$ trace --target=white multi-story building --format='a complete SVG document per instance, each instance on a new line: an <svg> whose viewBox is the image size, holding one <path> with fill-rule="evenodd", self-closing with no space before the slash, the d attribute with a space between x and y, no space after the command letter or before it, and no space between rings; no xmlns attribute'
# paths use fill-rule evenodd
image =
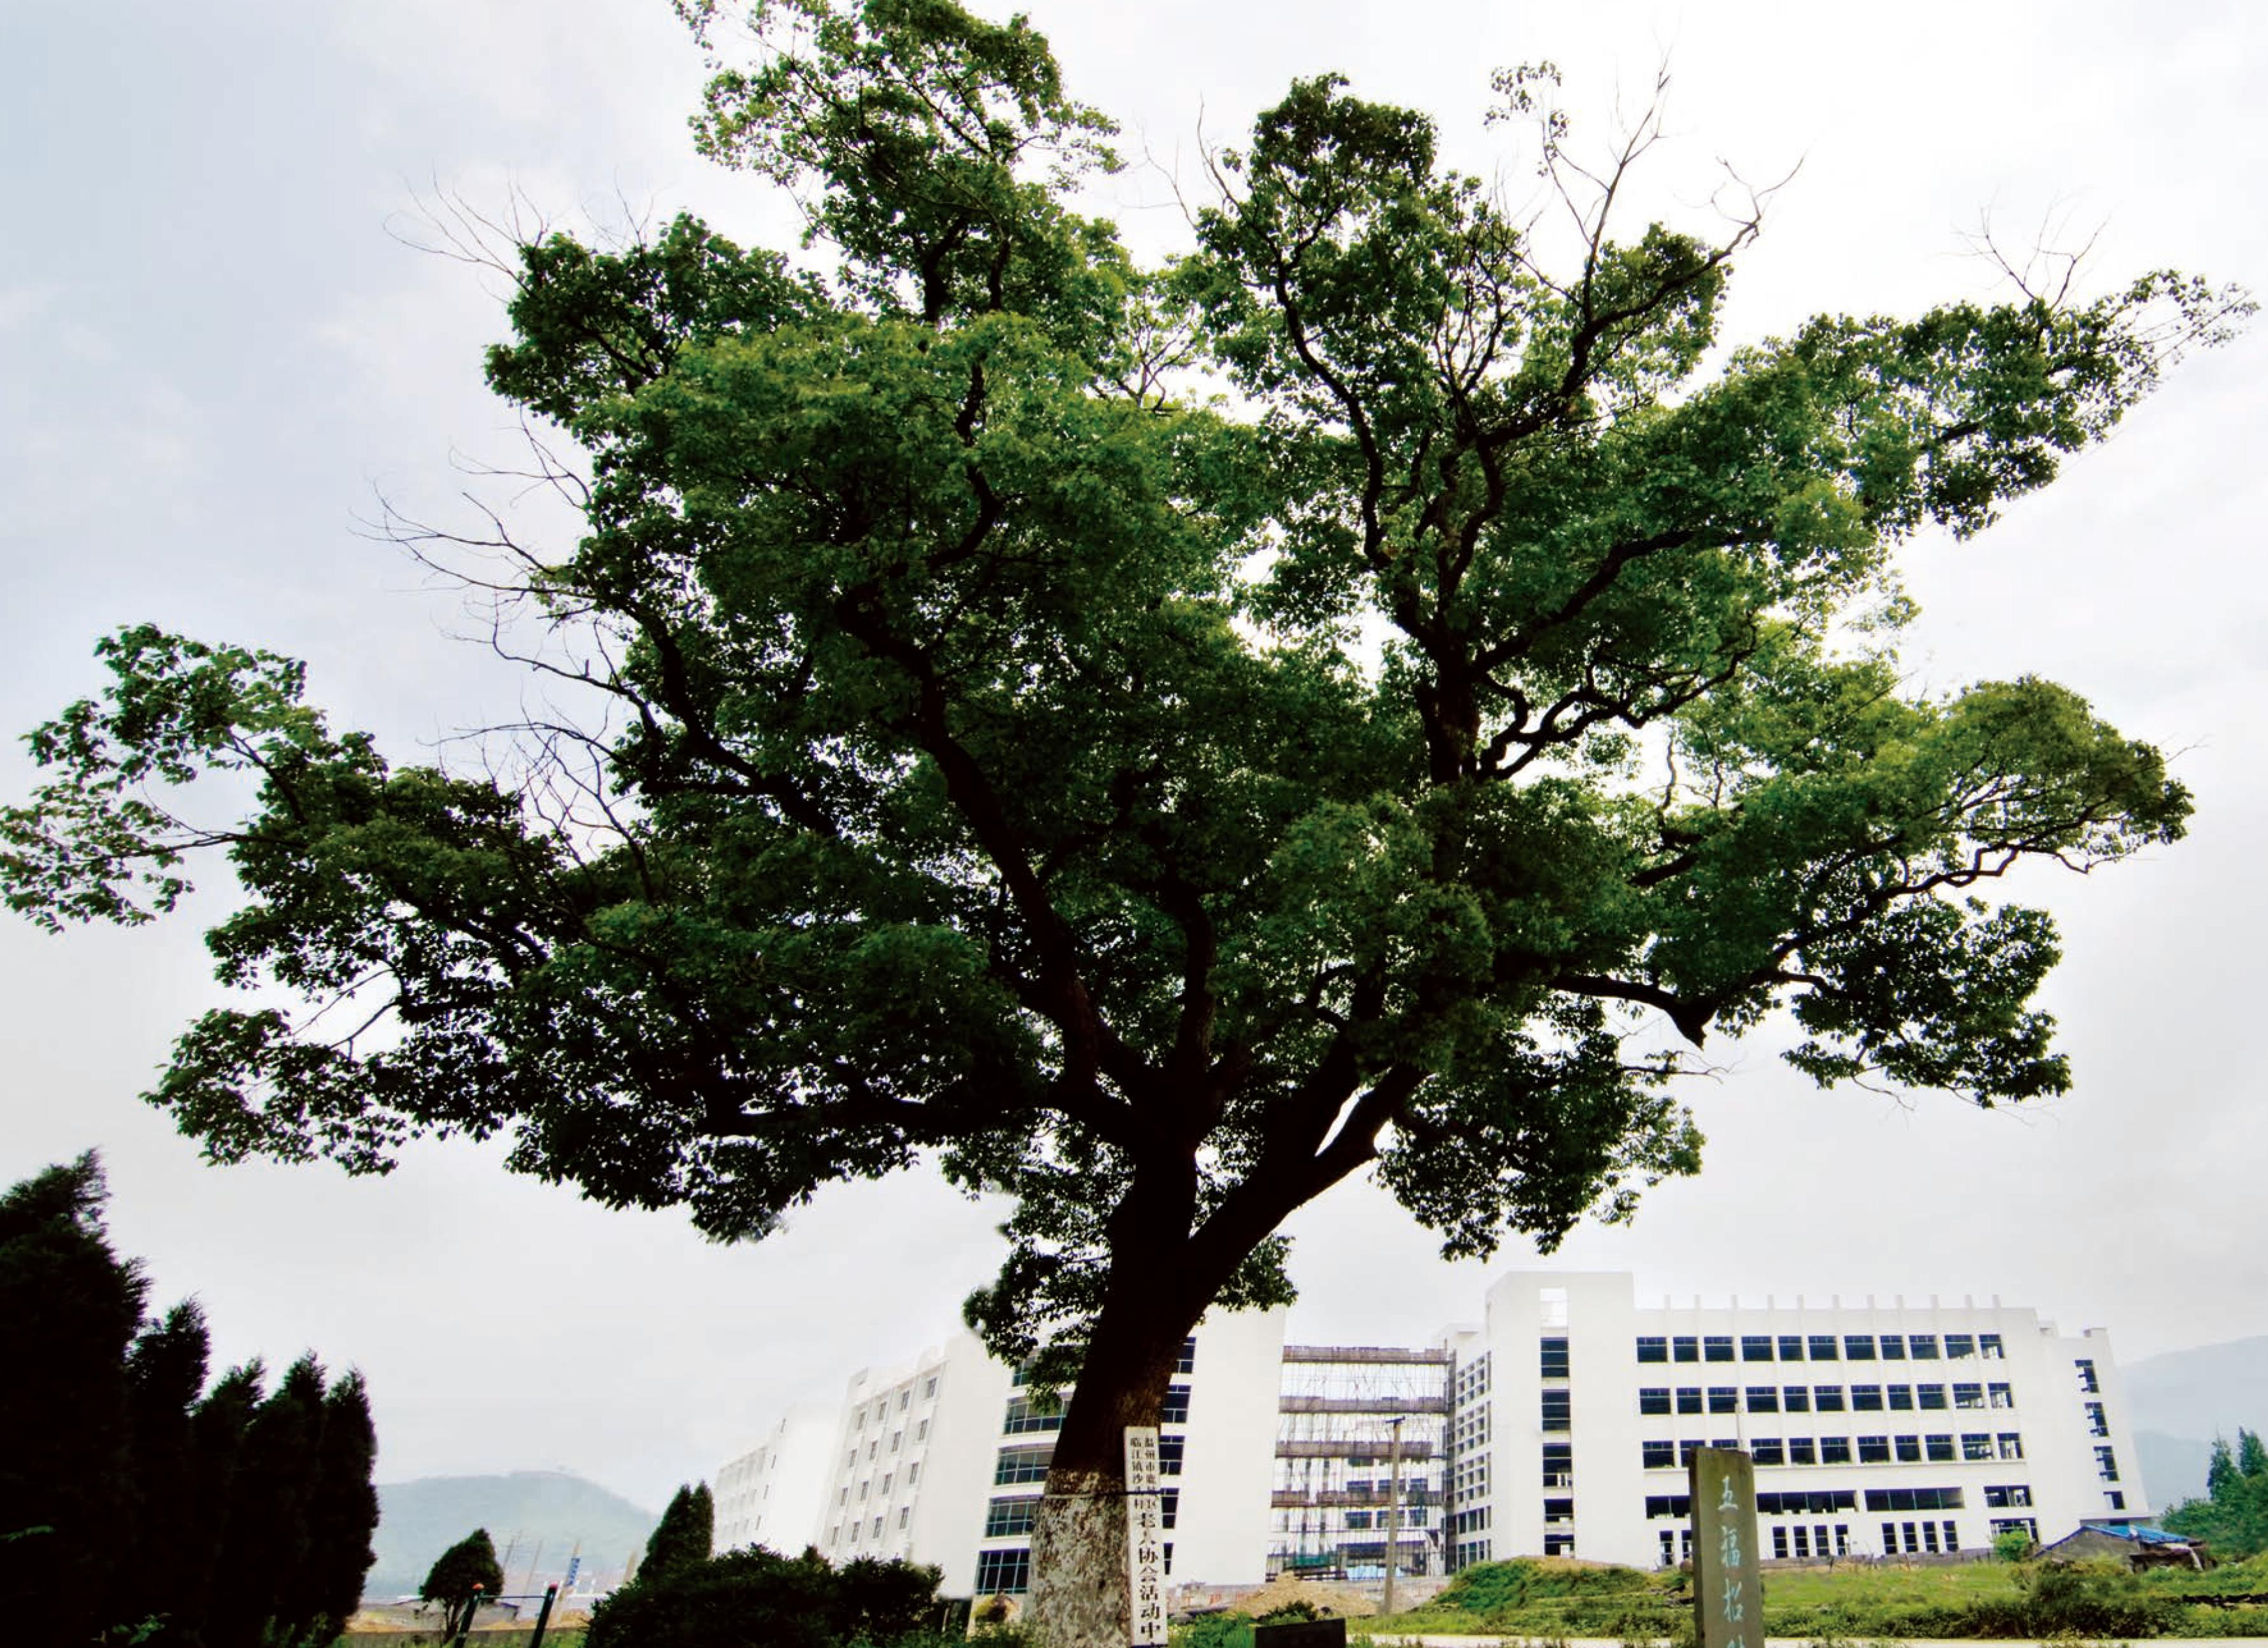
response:
<svg viewBox="0 0 2268 1648"><path fill-rule="evenodd" d="M1032 1402L1018 1372L990 1358L974 1335L963 1333L904 1368L863 1371L851 1379L842 1409L830 1428L823 1482L800 1527L777 1515L762 1534L719 1504L718 1549L757 1542L792 1551L814 1544L832 1561L896 1557L939 1566L949 1594L1021 1593L1028 1585L1032 1526L1062 1418ZM1278 1404L1284 1312L1225 1313L1205 1321L1185 1346L1160 1424L1167 1571L1227 1584L1260 1583L1266 1571L1267 1506ZM734 1505L766 1476L762 1447L725 1466L718 1477L735 1483Z"/></svg>
<svg viewBox="0 0 2268 1648"><path fill-rule="evenodd" d="M1448 1458L1451 1565L1521 1554L1567 1555L1643 1565L1690 1555L1684 1462L1697 1446L1741 1446L1755 1458L1761 1536L1776 1559L1977 1549L2007 1528L2057 1537L2083 1521L2146 1520L2123 1394L2107 1333L2064 1335L2029 1310L1974 1302L1880 1300L1639 1306L1629 1274L1513 1272L1489 1289L1484 1326L1450 1335L1456 1365Z"/></svg>
<svg viewBox="0 0 2268 1648"><path fill-rule="evenodd" d="M1177 1581L1237 1586L1285 1571L1376 1578L1394 1527L1397 1572L1419 1575L1521 1555L1565 1555L1646 1566L1690 1555L1684 1464L1697 1446L1741 1446L1755 1458L1761 1532L1774 1559L1976 1550L2010 1527L2053 1540L2081 1523L2146 1519L2120 1381L2107 1334L2061 1335L2030 1310L1962 1300L1638 1305L1630 1274L1511 1271L1489 1288L1483 1325L1447 1329L1431 1348L1285 1346L1283 1312L1215 1315L1190 1340L1171 1387L1162 1428L1170 1571ZM837 1414L787 1422L718 1475L718 1543L933 1563L954 1595L1022 1592L1028 1583L1031 1529L1061 1418L1035 1408L1012 1372L965 1333L906 1367L857 1374Z"/></svg>

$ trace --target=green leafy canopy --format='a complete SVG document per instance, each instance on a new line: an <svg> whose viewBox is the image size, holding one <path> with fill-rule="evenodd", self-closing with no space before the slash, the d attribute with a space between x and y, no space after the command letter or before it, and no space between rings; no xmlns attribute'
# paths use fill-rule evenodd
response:
<svg viewBox="0 0 2268 1648"><path fill-rule="evenodd" d="M1366 1168L1461 1254L1521 1232L1544 1244L1699 1159L1661 1028L1691 1043L1792 1006L1808 1075L1947 1089L1984 1105L2059 1093L2070 1077L2033 997L2058 947L2043 913L1984 901L1996 877L2032 858L2088 868L2180 836L2191 801L2155 750L2117 733L2069 690L2023 675L1924 698L1899 675L1894 548L1926 527L1970 535L2115 424L2184 347L2218 342L2250 309L2241 294L2158 272L2088 303L2023 292L1905 319L1822 317L1785 336L1718 351L1723 294L1754 219L1713 242L1657 223L1625 238L1607 210L1636 142L1587 197L1543 72L1499 76L1505 114L1543 113L1547 165L1583 230L1560 261L1438 153L1431 119L1305 79L1227 153L1184 255L1149 269L1075 203L1081 180L1114 164L1107 120L1071 99L1042 38L940 0L776 0L746 11L680 0L713 51L744 21L752 56L718 66L696 129L703 151L794 191L811 226L806 249L747 250L690 218L613 250L556 235L515 249L512 337L488 359L497 391L572 434L589 463L584 535L509 576L562 639L587 715L534 752L581 751L600 776L563 807L563 758L525 782L392 762L308 706L298 663L132 627L100 644L113 684L30 736L47 782L0 820L6 899L35 923L140 922L174 907L192 850L225 855L245 899L209 936L223 981L278 1004L215 1009L189 1026L153 1094L218 1159L328 1157L375 1173L416 1135L508 1136L512 1165L617 1205L684 1205L717 1238L759 1236L823 1184L933 1159L959 1182L1013 1196L1007 1264L970 1313L1011 1353L1140 1318L1145 1370L1206 1305L1285 1299L1283 1217ZM225 828L183 824L175 792L213 772L240 774L254 798Z"/></svg>

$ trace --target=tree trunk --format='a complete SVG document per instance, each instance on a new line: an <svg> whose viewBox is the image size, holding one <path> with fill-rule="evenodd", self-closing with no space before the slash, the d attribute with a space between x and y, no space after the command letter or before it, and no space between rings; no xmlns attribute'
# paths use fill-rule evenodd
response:
<svg viewBox="0 0 2268 1648"><path fill-rule="evenodd" d="M1114 1279L1067 1407L1035 1527L1028 1616L1034 1635L1043 1648L1124 1648L1131 1636L1123 1434L1125 1426L1156 1424L1182 1348L1204 1304L1189 1305L1189 1290L1173 1285L1169 1254L1152 1254L1138 1270L1114 1263Z"/></svg>

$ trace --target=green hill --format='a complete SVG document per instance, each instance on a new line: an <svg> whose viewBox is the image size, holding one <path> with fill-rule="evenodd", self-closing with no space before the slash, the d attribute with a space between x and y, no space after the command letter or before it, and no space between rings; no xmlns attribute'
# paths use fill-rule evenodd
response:
<svg viewBox="0 0 2268 1648"><path fill-rule="evenodd" d="M414 1593L439 1554L476 1527L488 1528L500 1555L512 1551L504 1570L508 1593L528 1584L531 1562L534 1564L534 1588L563 1577L570 1556L579 1544L583 1576L618 1577L631 1555L641 1549L659 1517L594 1483L563 1472L518 1472L504 1475L428 1478L378 1486L382 1516L373 1541L377 1559L364 1581L364 1596L378 1600Z"/></svg>

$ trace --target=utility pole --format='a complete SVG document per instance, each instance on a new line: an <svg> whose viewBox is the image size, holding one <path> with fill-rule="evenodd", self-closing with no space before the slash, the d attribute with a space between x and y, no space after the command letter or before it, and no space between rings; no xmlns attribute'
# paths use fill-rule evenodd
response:
<svg viewBox="0 0 2268 1648"><path fill-rule="evenodd" d="M1404 1415L1390 1418L1389 1482L1387 1511L1385 1584L1381 1615L1390 1615L1395 1610L1400 1513L1400 1450Z"/></svg>

